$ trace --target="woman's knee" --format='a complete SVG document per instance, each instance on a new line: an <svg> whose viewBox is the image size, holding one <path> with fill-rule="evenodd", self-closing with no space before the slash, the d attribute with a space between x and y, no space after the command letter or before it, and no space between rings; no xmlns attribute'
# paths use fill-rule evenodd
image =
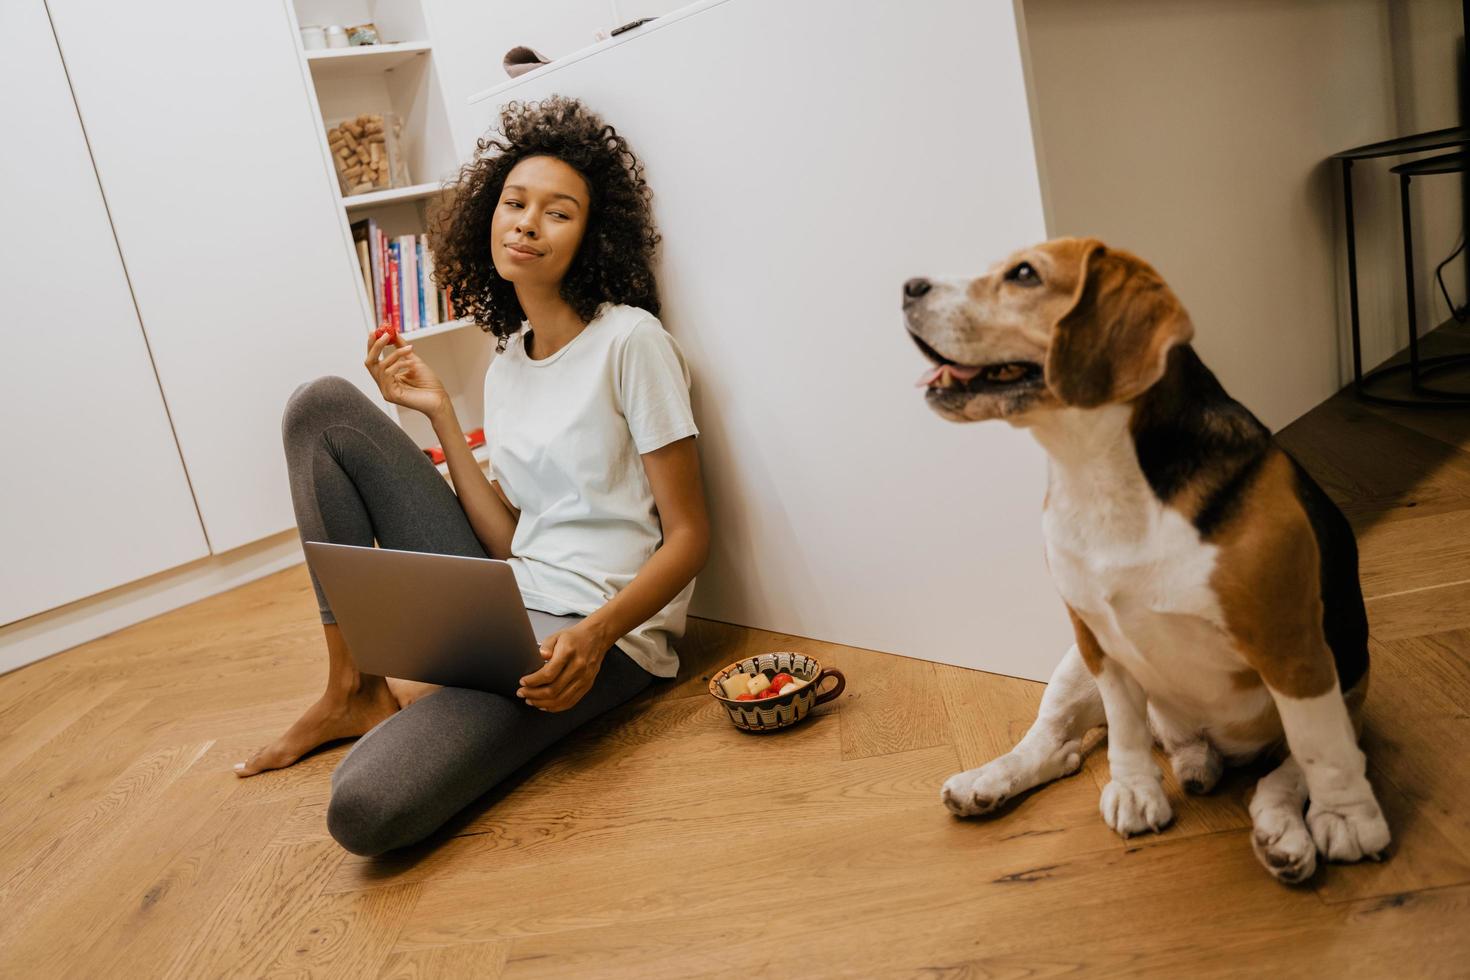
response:
<svg viewBox="0 0 1470 980"><path fill-rule="evenodd" d="M284 408L281 423L283 439L289 441L294 434L314 431L320 428L325 420L339 420L354 401L367 401L364 395L349 381L337 375L326 375L304 383L297 387L288 398Z"/></svg>
<svg viewBox="0 0 1470 980"><path fill-rule="evenodd" d="M330 835L345 849L360 856L375 856L414 843L417 839L410 825L414 810L395 801L379 787L364 785L362 781L348 778L340 781L333 789L327 811L327 825Z"/></svg>

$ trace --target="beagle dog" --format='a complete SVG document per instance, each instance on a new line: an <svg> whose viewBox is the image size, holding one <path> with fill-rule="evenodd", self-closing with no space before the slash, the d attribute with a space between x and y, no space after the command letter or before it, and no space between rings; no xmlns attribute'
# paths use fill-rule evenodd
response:
<svg viewBox="0 0 1470 980"><path fill-rule="evenodd" d="M1173 814L1151 751L1157 740L1187 793L1208 793L1224 767L1272 752L1283 761L1259 782L1250 806L1255 855L1276 879L1295 884L1313 875L1318 859L1347 862L1384 857L1391 834L1365 773L1356 720L1368 682L1367 622L1352 531L1341 512L1250 412L1229 396L1190 346L1194 327L1177 297L1147 262L1093 239L1072 238L1024 249L976 279L911 279L902 287L906 330L932 365L920 380L928 406L955 423L1000 419L1029 430L1050 457L1042 520L1045 559L1074 626L1075 641L1050 679L1034 724L1010 753L945 781L941 800L957 816L988 815L1022 792L1081 769L1084 733L1106 724L1111 775L1099 802L1104 821L1122 837L1166 827Z"/></svg>

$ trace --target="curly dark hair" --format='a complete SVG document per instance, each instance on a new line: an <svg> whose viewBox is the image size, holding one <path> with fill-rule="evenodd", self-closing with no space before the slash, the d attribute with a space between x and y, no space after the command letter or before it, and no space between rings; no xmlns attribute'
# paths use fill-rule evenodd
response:
<svg viewBox="0 0 1470 980"><path fill-rule="evenodd" d="M447 204L437 215L433 240L436 283L449 287L456 314L472 318L481 328L496 335L499 352L526 319L512 283L498 276L491 255L491 221L509 172L520 161L533 156L555 157L575 169L589 185L590 203L584 236L561 284L560 294L584 321L590 321L603 301L638 306L656 315L660 309L652 266L654 251L661 237L656 230L643 169L624 137L576 99L554 95L539 102L511 102L502 107L500 128L477 141L475 159L461 168Z"/></svg>

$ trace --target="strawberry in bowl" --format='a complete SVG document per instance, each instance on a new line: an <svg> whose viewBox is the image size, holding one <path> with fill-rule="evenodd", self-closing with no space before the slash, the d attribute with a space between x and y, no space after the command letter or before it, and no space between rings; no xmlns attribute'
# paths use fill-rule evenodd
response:
<svg viewBox="0 0 1470 980"><path fill-rule="evenodd" d="M791 652L775 652L745 659L716 672L710 679L709 692L724 708L737 728L748 731L761 732L784 728L801 720L817 705L833 700L840 695L845 686L845 676L834 668L824 668L815 660L803 654ZM820 693L818 688L829 677L836 683Z"/></svg>

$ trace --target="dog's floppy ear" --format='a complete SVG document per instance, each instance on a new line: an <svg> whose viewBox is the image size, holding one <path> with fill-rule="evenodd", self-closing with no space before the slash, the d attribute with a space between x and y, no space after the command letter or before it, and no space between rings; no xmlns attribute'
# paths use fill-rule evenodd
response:
<svg viewBox="0 0 1470 980"><path fill-rule="evenodd" d="M1129 253L1112 250L1094 239L1081 252L1081 266L1071 308L1060 318L1053 330L1045 364L1045 383L1064 404L1087 408L1134 399L1162 378L1170 349L1193 338L1193 326L1181 303L1152 267Z"/></svg>

